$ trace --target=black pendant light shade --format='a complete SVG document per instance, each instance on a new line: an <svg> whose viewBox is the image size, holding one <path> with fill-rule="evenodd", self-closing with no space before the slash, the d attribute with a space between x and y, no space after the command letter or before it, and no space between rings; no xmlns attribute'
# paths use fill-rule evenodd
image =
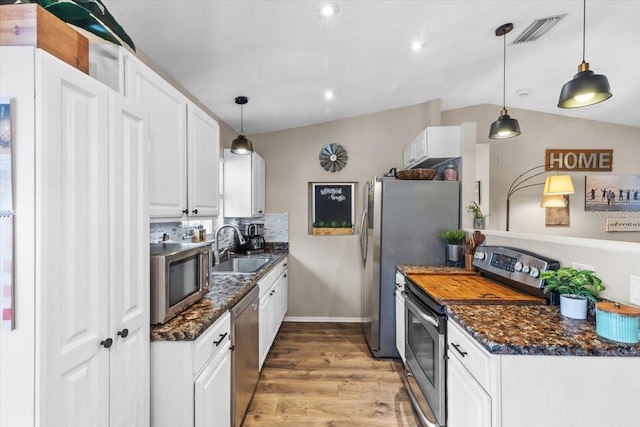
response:
<svg viewBox="0 0 640 427"><path fill-rule="evenodd" d="M586 0L583 0L583 53L582 62L578 67L578 73L568 82L563 85L558 104L558 108L577 108L596 104L604 101L612 97L610 86L606 76L596 74L589 69L589 64L585 60L586 7Z"/></svg>
<svg viewBox="0 0 640 427"><path fill-rule="evenodd" d="M243 127L243 105L248 103L248 98L244 96L239 96L235 98L235 103L241 106L241 128L240 133L237 138L233 140L231 145L230 152L237 154L249 154L253 152L253 145L251 141L245 137Z"/></svg>
<svg viewBox="0 0 640 427"><path fill-rule="evenodd" d="M499 118L491 124L489 135L489 138L494 139L506 139L515 137L521 134L519 123L516 119L510 117L506 108L505 98L506 84L506 36L513 28L513 23L508 23L498 27L495 31L495 35L499 37L503 37L503 106Z"/></svg>
<svg viewBox="0 0 640 427"><path fill-rule="evenodd" d="M558 108L577 108L591 105L599 103L609 99L612 95L607 76L595 74L592 70L589 70L589 63L582 62L578 68L578 72L573 79L563 85L559 99Z"/></svg>
<svg viewBox="0 0 640 427"><path fill-rule="evenodd" d="M491 124L489 137L492 139L506 139L514 137L520 135L521 133L518 121L515 119L511 118L506 109L502 109L500 117L496 121Z"/></svg>

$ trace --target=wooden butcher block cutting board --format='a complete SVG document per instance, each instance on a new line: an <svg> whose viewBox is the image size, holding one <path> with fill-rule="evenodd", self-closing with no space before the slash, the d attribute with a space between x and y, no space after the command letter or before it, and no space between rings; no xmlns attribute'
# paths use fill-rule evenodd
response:
<svg viewBox="0 0 640 427"><path fill-rule="evenodd" d="M452 304L513 304L517 305L546 304L545 300L513 290L484 277L477 275L455 275L409 274L408 278L422 289L439 303L443 305Z"/></svg>

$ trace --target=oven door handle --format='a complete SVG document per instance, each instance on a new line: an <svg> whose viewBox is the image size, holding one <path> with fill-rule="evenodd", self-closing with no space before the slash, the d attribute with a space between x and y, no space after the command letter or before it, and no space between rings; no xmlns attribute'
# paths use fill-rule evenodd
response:
<svg viewBox="0 0 640 427"><path fill-rule="evenodd" d="M424 313L424 310L417 306L413 299L408 295L406 291L404 291L403 294L405 298L405 302L409 307L414 314L425 321L431 324L438 329L439 325L438 320L434 317Z"/></svg>

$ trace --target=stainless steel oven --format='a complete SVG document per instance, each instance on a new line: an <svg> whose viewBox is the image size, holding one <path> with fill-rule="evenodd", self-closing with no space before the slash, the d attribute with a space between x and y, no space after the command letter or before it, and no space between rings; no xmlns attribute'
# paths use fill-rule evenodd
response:
<svg viewBox="0 0 640 427"><path fill-rule="evenodd" d="M446 316L431 309L423 299L412 283L406 282L404 291L405 303L405 344L406 362L404 378L406 387L416 413L422 425L426 427L435 427L444 426L446 422Z"/></svg>

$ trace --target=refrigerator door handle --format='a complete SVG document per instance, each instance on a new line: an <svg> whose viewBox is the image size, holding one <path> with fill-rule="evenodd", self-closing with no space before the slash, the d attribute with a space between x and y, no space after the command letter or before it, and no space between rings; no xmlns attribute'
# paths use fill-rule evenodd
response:
<svg viewBox="0 0 640 427"><path fill-rule="evenodd" d="M368 214L367 209L365 209L362 216L360 226L360 242L361 256L363 264L366 263L367 253L368 240L367 229L366 225L368 220Z"/></svg>

